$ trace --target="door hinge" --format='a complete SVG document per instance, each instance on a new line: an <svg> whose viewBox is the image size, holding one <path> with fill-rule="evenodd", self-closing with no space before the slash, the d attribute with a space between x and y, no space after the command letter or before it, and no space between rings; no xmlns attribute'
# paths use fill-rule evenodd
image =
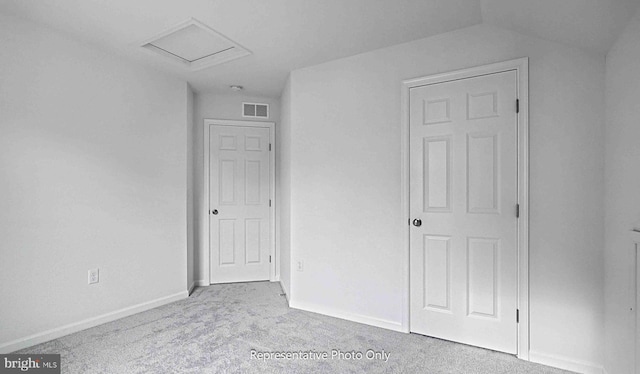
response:
<svg viewBox="0 0 640 374"><path fill-rule="evenodd" d="M269 259L269 263L271 263L271 259L272 257L270 254Z"/></svg>
<svg viewBox="0 0 640 374"><path fill-rule="evenodd" d="M270 198L269 200L269 206L270 208L272 206L272 202Z"/></svg>
<svg viewBox="0 0 640 374"><path fill-rule="evenodd" d="M520 214L520 208L519 204L516 204L516 218L519 218Z"/></svg>
<svg viewBox="0 0 640 374"><path fill-rule="evenodd" d="M516 99L516 113L519 113L520 112L520 108L519 99Z"/></svg>
<svg viewBox="0 0 640 374"><path fill-rule="evenodd" d="M516 322L519 323L519 309L517 309L516 312Z"/></svg>
<svg viewBox="0 0 640 374"><path fill-rule="evenodd" d="M270 142L269 147L269 151L273 150L272 149L272 146Z"/></svg>

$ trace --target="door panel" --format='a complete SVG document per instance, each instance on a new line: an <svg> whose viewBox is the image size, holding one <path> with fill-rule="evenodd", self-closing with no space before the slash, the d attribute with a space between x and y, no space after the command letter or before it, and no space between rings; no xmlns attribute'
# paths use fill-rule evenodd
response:
<svg viewBox="0 0 640 374"><path fill-rule="evenodd" d="M424 236L424 278L424 299L423 308L430 308L440 312L444 311L451 312L451 296L450 245L450 237L442 236Z"/></svg>
<svg viewBox="0 0 640 374"><path fill-rule="evenodd" d="M424 212L449 212L451 207L450 201L451 197L451 159L450 155L451 145L451 137L447 136L445 137L432 137L424 139L424 175L427 182L423 184L424 192Z"/></svg>
<svg viewBox="0 0 640 374"><path fill-rule="evenodd" d="M209 174L210 198L209 216L210 220L211 283L217 283L268 280L270 276L269 256L270 252L270 179L269 128L210 125L210 170Z"/></svg>
<svg viewBox="0 0 640 374"><path fill-rule="evenodd" d="M422 226L412 226L410 233L410 325L413 332L510 353L517 352L517 219L515 213L517 201L517 147L516 72L499 73L418 87L410 89L410 218L422 220Z"/></svg>
<svg viewBox="0 0 640 374"><path fill-rule="evenodd" d="M218 235L219 261L219 266L230 265L235 265L236 263L235 257L236 247L236 219L218 219L218 226L219 230L216 234Z"/></svg>

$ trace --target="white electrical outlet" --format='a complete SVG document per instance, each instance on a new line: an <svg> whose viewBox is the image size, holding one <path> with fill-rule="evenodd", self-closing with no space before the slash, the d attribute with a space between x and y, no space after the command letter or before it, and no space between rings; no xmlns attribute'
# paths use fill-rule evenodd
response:
<svg viewBox="0 0 640 374"><path fill-rule="evenodd" d="M302 272L304 270L304 266L303 261L298 261L297 264L297 271Z"/></svg>
<svg viewBox="0 0 640 374"><path fill-rule="evenodd" d="M95 268L97 269L90 269L88 272L88 284L94 284L99 282L99 269Z"/></svg>

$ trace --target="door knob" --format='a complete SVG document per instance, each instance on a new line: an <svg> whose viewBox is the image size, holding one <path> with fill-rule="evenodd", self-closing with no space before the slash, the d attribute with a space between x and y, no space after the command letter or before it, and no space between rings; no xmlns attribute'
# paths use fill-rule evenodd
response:
<svg viewBox="0 0 640 374"><path fill-rule="evenodd" d="M215 209L210 212L214 215L217 215L218 214L218 210L216 209Z"/></svg>
<svg viewBox="0 0 640 374"><path fill-rule="evenodd" d="M413 225L417 227L419 227L423 224L422 223L421 219L414 219L413 221Z"/></svg>

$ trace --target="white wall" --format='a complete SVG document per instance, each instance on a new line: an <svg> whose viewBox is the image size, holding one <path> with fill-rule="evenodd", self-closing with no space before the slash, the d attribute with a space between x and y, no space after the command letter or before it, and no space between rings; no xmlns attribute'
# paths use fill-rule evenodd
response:
<svg viewBox="0 0 640 374"><path fill-rule="evenodd" d="M0 188L1 201L0 222L0 353L37 341L23 339L28 336L161 298L186 297L186 154L186 84L132 64L93 47L70 40L49 29L5 16L0 16ZM87 270L100 268L100 284L87 285Z"/></svg>
<svg viewBox="0 0 640 374"><path fill-rule="evenodd" d="M634 303L632 267L635 263L632 254L634 240L640 243L640 234L632 234L629 230L640 223L640 145L640 76L640 14L638 12L607 56L606 79L607 84L606 169L606 245L605 258L606 346L606 368L609 373L634 373L635 325L635 314L630 310Z"/></svg>
<svg viewBox="0 0 640 374"><path fill-rule="evenodd" d="M277 244L280 254L279 262L280 270L280 280L284 291L289 298L291 286L291 200L291 113L292 100L290 80L288 78L281 97L281 110L280 114L281 118L277 126L276 154L277 192L277 203L276 212L278 224L277 237Z"/></svg>
<svg viewBox="0 0 640 374"><path fill-rule="evenodd" d="M489 26L482 25L294 71L291 76L291 224L292 267L300 260L304 261L304 272L291 272L291 306L399 329L402 317L404 251L402 247L402 230L408 219L401 216L400 183L400 82L405 79L526 56L530 57L530 271L531 352L532 359L583 371L598 371L603 362L603 168L604 83L605 61L603 56Z"/></svg>
<svg viewBox="0 0 640 374"><path fill-rule="evenodd" d="M195 167L194 162L195 130L194 122L195 100L195 95L191 87L187 84L187 91L186 106L187 116L186 120L187 128L187 217L187 286L190 291L195 284L194 261L194 242L195 230L194 223L196 218L197 210L194 205L194 175Z"/></svg>
<svg viewBox="0 0 640 374"><path fill-rule="evenodd" d="M205 226L208 222L207 210L203 188L204 146L204 119L253 120L242 117L242 102L256 102L269 104L270 118L265 122L275 122L277 135L280 116L280 103L279 98L260 97L247 95L243 93L217 94L197 93L195 99L194 146L193 150L194 158L194 203L196 208L195 237L194 243L195 249L195 273L196 283L209 285L209 249L207 245Z"/></svg>

